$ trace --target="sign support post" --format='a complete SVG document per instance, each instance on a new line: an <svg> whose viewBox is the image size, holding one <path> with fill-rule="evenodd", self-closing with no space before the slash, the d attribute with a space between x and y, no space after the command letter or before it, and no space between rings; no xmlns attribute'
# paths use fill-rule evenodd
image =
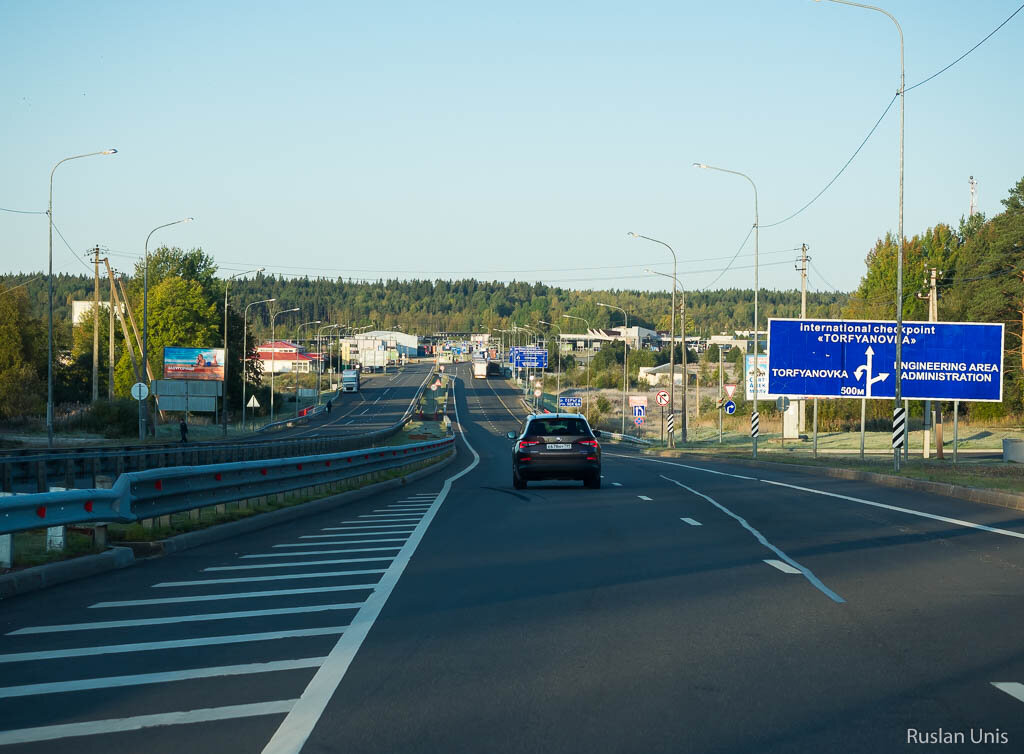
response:
<svg viewBox="0 0 1024 754"><path fill-rule="evenodd" d="M813 398L813 457L817 459L818 431L818 398Z"/></svg>
<svg viewBox="0 0 1024 754"><path fill-rule="evenodd" d="M860 460L863 461L865 452L865 424L866 402L866 398L862 398L861 403L860 439Z"/></svg>

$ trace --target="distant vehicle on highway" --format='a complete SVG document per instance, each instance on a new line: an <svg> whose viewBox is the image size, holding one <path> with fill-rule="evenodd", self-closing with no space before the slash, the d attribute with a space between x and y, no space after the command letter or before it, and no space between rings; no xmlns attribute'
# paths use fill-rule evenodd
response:
<svg viewBox="0 0 1024 754"><path fill-rule="evenodd" d="M515 489L525 489L528 481L570 479L583 481L585 487L597 489L601 487L601 451L597 439L600 435L600 430L592 430L585 418L577 414L559 414L528 415L521 433L509 432L507 437L516 441L512 450L512 469L513 485Z"/></svg>
<svg viewBox="0 0 1024 754"><path fill-rule="evenodd" d="M485 379L488 375L488 361L484 359L475 358L472 363L472 374L473 378Z"/></svg>
<svg viewBox="0 0 1024 754"><path fill-rule="evenodd" d="M358 392L360 384L360 374L359 370L354 369L342 370L341 378L342 392Z"/></svg>

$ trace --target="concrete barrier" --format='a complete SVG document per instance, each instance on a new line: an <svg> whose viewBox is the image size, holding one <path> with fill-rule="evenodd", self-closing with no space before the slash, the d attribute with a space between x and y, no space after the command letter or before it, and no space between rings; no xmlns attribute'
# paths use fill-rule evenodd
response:
<svg viewBox="0 0 1024 754"><path fill-rule="evenodd" d="M1003 460L1009 462L1024 463L1024 440L1018 439L1002 439L1003 449Z"/></svg>

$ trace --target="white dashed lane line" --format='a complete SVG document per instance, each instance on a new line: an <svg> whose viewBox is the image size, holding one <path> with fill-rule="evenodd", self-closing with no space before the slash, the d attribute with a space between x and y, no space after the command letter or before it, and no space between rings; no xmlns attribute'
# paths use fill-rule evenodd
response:
<svg viewBox="0 0 1024 754"><path fill-rule="evenodd" d="M996 688L1013 697L1019 701L1024 702L1024 683L1014 682L992 682L992 685Z"/></svg>
<svg viewBox="0 0 1024 754"><path fill-rule="evenodd" d="M702 524L694 519L685 517L679 519L691 526L702 526Z"/></svg>
<svg viewBox="0 0 1024 754"><path fill-rule="evenodd" d="M644 495L639 495L637 496L640 500L647 501L652 501L652 498L649 497Z"/></svg>
<svg viewBox="0 0 1024 754"><path fill-rule="evenodd" d="M800 570L782 561L773 559L764 559L763 562L787 574L801 574Z"/></svg>

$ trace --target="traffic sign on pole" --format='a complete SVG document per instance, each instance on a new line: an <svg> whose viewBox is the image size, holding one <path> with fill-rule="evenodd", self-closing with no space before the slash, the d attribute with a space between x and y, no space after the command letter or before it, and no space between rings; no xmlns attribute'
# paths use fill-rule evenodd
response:
<svg viewBox="0 0 1024 754"><path fill-rule="evenodd" d="M731 398L733 397L737 387L737 384L725 384L724 389L727 397Z"/></svg>
<svg viewBox="0 0 1024 754"><path fill-rule="evenodd" d="M730 415L734 414L736 410L736 404L733 400L728 400L724 405L725 412Z"/></svg>
<svg viewBox="0 0 1024 754"><path fill-rule="evenodd" d="M141 382L137 382L131 386L131 394L134 399L138 401L144 400L148 397L149 389L145 383Z"/></svg>
<svg viewBox="0 0 1024 754"><path fill-rule="evenodd" d="M559 397L558 403L559 407L572 408L578 408L582 407L582 397Z"/></svg>
<svg viewBox="0 0 1024 754"><path fill-rule="evenodd" d="M660 406L664 406L668 405L670 397L668 391L660 390L656 395L656 401Z"/></svg>
<svg viewBox="0 0 1024 754"><path fill-rule="evenodd" d="M634 423L639 427L644 423L644 419L643 416L638 416L634 419Z"/></svg>
<svg viewBox="0 0 1024 754"><path fill-rule="evenodd" d="M632 410L634 417L640 418L646 416L646 406L636 405L632 406Z"/></svg>

